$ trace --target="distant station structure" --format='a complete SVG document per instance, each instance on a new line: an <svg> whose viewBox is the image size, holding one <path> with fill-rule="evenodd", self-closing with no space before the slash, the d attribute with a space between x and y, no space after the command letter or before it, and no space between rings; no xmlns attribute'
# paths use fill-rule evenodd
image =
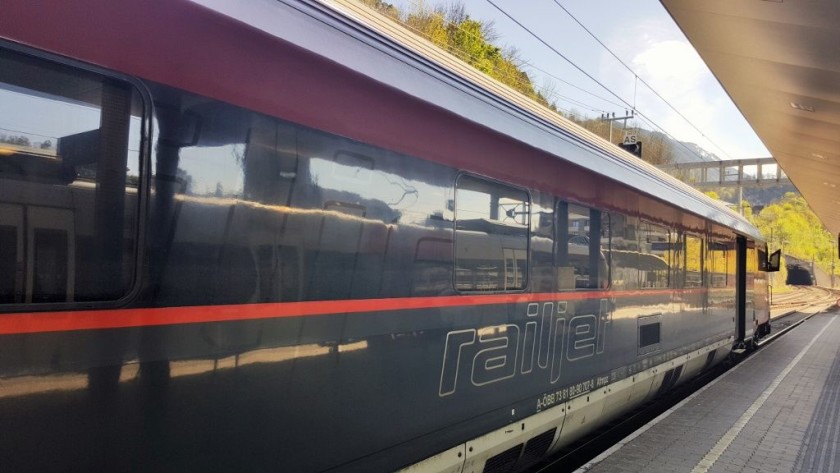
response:
<svg viewBox="0 0 840 473"><path fill-rule="evenodd" d="M672 175L697 188L740 187L760 187L768 185L787 184L791 182L778 165L773 157L739 160L709 161L670 164L657 166L658 168Z"/></svg>

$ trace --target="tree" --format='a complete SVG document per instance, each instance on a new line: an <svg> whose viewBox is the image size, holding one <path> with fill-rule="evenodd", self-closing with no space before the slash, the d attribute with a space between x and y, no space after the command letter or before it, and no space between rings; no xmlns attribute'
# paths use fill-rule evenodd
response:
<svg viewBox="0 0 840 473"><path fill-rule="evenodd" d="M567 113L559 112L555 102L556 91L554 86L550 84L537 88L526 69L526 64L515 47L508 46L502 47L495 44L499 37L493 27L493 23L476 20L469 16L463 3L456 1L431 7L423 1L413 4L408 11L401 11L394 6L381 0L361 0L368 6L402 23L408 28L482 72L605 139L610 137L610 123L597 119L587 119L583 113L574 111ZM637 128L636 133L645 145L643 159L654 164L665 164L673 161L673 147L677 145L664 134ZM623 133L613 130L614 144L623 138Z"/></svg>
<svg viewBox="0 0 840 473"><path fill-rule="evenodd" d="M785 253L805 260L812 261L827 272L831 271L831 263L835 253L835 241L833 237L825 228L800 195L788 191L780 201L767 206L754 218L754 222L771 245L771 250L779 248Z"/></svg>

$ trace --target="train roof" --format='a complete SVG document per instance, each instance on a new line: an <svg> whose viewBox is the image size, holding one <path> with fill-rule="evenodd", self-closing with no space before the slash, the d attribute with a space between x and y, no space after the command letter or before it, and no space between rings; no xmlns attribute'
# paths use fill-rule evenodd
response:
<svg viewBox="0 0 840 473"><path fill-rule="evenodd" d="M120 72L188 90L335 133L377 140L379 145L402 151L437 154L424 157L475 171L490 170L519 182L562 189L564 174L578 181L574 199L612 209L613 203L598 200L600 195L609 193L616 202L642 195L668 208L679 209L755 239L763 239L756 228L735 212L486 76L377 13L346 0L256 0L232 3L226 0L157 1L159 8L114 2L85 15L77 2L53 2L53 15L39 15L24 2L9 3L10 16L22 19L16 22L1 22L0 36ZM408 124L427 130L437 118L443 120L434 133L447 144L437 149L404 127ZM525 169L514 156L529 147L543 156L528 163L538 167ZM551 159L561 159L575 166L551 169ZM487 154L482 160L466 154L472 146ZM329 65L337 66L349 74L332 77L311 76L338 72ZM601 179L617 184L607 192L600 184ZM274 52L268 40L285 44ZM396 116L378 115L387 108ZM277 89L285 94L264 95ZM165 5L168 14L159 15ZM335 107L328 114L323 107Z"/></svg>
<svg viewBox="0 0 840 473"><path fill-rule="evenodd" d="M755 239L763 240L758 230L739 214L653 166L637 158L466 64L380 14L352 0L297 1L278 0L305 16L290 17L283 9L276 8L278 1L268 0L245 3L222 0L193 0L198 3L340 64L366 76L502 134L663 201L671 203ZM305 15L319 21L316 27L306 20Z"/></svg>

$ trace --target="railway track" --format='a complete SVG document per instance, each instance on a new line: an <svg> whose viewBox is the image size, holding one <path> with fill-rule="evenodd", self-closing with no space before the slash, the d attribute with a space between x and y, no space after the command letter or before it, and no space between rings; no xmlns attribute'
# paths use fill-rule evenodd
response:
<svg viewBox="0 0 840 473"><path fill-rule="evenodd" d="M797 286L793 291L777 295L773 295L771 310L783 308L790 308L795 309L800 306L807 305L814 301L824 302L832 298L836 299L840 294L840 290L825 288L817 286Z"/></svg>
<svg viewBox="0 0 840 473"><path fill-rule="evenodd" d="M528 471L543 473L561 473L577 471L586 471L588 462L681 401L703 386L720 376L755 352L751 351L747 356L735 357L675 389L633 413L603 428L593 435L578 442L554 457L536 466ZM789 293L774 297L771 310L775 311L785 309L771 320L771 334L765 337L757 344L758 349L780 337L817 313L819 307L827 308L838 304L840 290L813 286L802 286Z"/></svg>

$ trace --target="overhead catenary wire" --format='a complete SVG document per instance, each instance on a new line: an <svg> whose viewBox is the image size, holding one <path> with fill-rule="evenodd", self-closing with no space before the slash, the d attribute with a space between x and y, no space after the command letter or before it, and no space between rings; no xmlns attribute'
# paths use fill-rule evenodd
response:
<svg viewBox="0 0 840 473"><path fill-rule="evenodd" d="M528 33L546 46L621 102L622 105L593 93L550 74L523 60L524 65L541 72L592 96L618 107L627 107L635 110L637 116L682 147L690 154L703 158L696 150L692 149L682 142L678 140L650 117L638 110L621 97L578 66L513 17L493 2L488 0L491 5ZM541 91L543 94L547 92L552 97L558 100L580 106L595 113L606 113L606 111L585 103L553 92ZM468 63L477 59L475 56L462 49L448 45L447 50ZM400 20L404 27L435 44L434 40L424 32L412 26L404 20ZM521 79L513 78L514 82L520 85L534 87L533 83L529 81L527 83ZM569 116L576 115L573 111L557 106L556 101L553 105ZM477 36L469 32L464 33L473 39L486 41L486 38ZM412 0L412 2L417 8L424 9L425 5ZM494 64L494 71L500 72Z"/></svg>
<svg viewBox="0 0 840 473"><path fill-rule="evenodd" d="M617 103L611 100L583 88L565 80L547 71L538 67L529 61L525 61L524 64L533 69L538 71L551 78L598 99L617 107L624 107L625 105ZM604 110L596 110L599 111L607 112Z"/></svg>
<svg viewBox="0 0 840 473"><path fill-rule="evenodd" d="M540 72L545 76L567 85L570 87L616 107L625 107L613 101L556 76L540 68L529 61L525 60L521 63L529 68ZM608 111L591 104L554 92L548 92L554 99L582 107L589 111L600 114ZM475 62L478 58L465 50L448 45L447 50L469 63L471 58ZM425 32L413 26L403 19L400 19L402 25L411 31L428 40L434 42L434 40ZM534 84L518 78L511 78L516 83L523 86L533 86ZM421 11L426 8L425 4L416 0L409 2ZM487 42L487 38L477 36L469 32L464 32L465 35L473 39ZM570 110L561 107L557 107L561 110L570 115L574 113ZM499 69L494 64L493 68L495 72L500 73ZM547 91L541 89L538 93L545 94Z"/></svg>
<svg viewBox="0 0 840 473"><path fill-rule="evenodd" d="M524 30L542 44L581 73L608 92L626 106L632 108L632 105L596 78L590 74L526 26L517 20L505 10L500 7L492 0L485 0L492 6L511 21ZM649 117L636 110L636 114L645 117L648 122L664 133L692 154L702 157L694 150L681 141L677 140Z"/></svg>
<svg viewBox="0 0 840 473"><path fill-rule="evenodd" d="M641 77L614 52L605 44L566 8L557 0L552 1L560 8L590 36L614 58L623 66L635 76L636 82L640 82L652 92L696 131L720 151L724 153L728 158L733 159L726 151L707 136L693 123L686 117L682 113ZM634 109L635 107L635 85L634 87Z"/></svg>

